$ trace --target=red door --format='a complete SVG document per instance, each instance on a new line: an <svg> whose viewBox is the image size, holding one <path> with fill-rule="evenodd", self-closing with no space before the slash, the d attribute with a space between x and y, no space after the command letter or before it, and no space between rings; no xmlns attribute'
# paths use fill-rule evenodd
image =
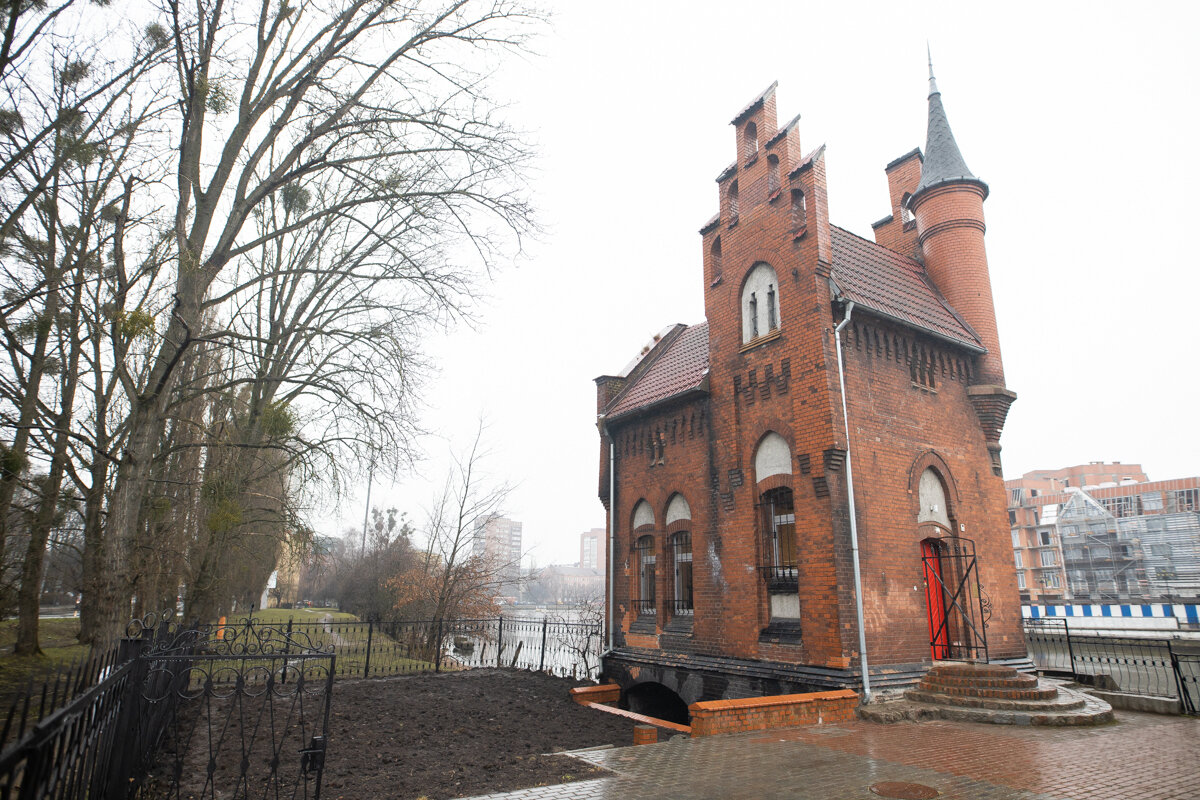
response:
<svg viewBox="0 0 1200 800"><path fill-rule="evenodd" d="M932 659L939 660L947 658L949 654L943 587L941 580L941 572L940 561L938 557L936 540L927 539L921 542L924 570L925 586Z"/></svg>

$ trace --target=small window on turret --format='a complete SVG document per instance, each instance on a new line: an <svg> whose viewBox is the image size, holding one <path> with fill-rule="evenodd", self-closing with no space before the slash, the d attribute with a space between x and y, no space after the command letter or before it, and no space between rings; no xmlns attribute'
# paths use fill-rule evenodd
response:
<svg viewBox="0 0 1200 800"><path fill-rule="evenodd" d="M802 189L793 189L791 192L791 203L792 231L795 237L803 234L806 228L806 199Z"/></svg>
<svg viewBox="0 0 1200 800"><path fill-rule="evenodd" d="M735 179L731 184L728 191L729 211L729 225L732 226L738 221L739 211L739 202L738 183Z"/></svg>
<svg viewBox="0 0 1200 800"><path fill-rule="evenodd" d="M778 156L773 154L768 157L768 190L769 198L773 199L780 191L780 164Z"/></svg>
<svg viewBox="0 0 1200 800"><path fill-rule="evenodd" d="M758 152L758 145L757 128L755 122L751 122L746 125L743 133L744 151L744 160L747 165L756 159Z"/></svg>

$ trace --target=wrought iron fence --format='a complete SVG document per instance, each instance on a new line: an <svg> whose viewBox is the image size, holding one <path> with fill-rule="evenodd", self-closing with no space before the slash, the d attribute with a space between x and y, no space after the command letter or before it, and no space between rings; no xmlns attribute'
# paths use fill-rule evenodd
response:
<svg viewBox="0 0 1200 800"><path fill-rule="evenodd" d="M1172 652L1172 661L1179 687L1182 711L1187 714L1200 714L1200 654L1194 653L1182 653Z"/></svg>
<svg viewBox="0 0 1200 800"><path fill-rule="evenodd" d="M517 667L579 677L596 677L601 647L600 624L504 617L436 622L293 622L276 626L249 619L222 625L177 625L166 612L133 622L119 647L62 672L43 686L29 688L11 703L0 737L0 800L11 798L181 800L185 797L262 797L319 799L334 678L338 676L369 677L481 667Z"/></svg>
<svg viewBox="0 0 1200 800"><path fill-rule="evenodd" d="M1141 695L1178 698L1185 713L1196 713L1200 703L1200 644L1178 639L1160 639L1144 637L1085 634L1071 629L1068 620L1060 618L1023 619L1024 633L1029 655L1039 669L1112 690Z"/></svg>
<svg viewBox="0 0 1200 800"><path fill-rule="evenodd" d="M493 618L434 621L341 621L289 622L284 630L321 639L338 657L336 672L338 677L376 677L488 666L534 669L559 675L596 678L602 640L600 624L500 616Z"/></svg>
<svg viewBox="0 0 1200 800"><path fill-rule="evenodd" d="M102 797L119 731L120 714L133 666L132 662L119 663L117 650L111 650L55 678L53 690L48 682L37 692L32 687L12 702L4 727L4 748L0 755L0 798L28 797L51 798Z"/></svg>

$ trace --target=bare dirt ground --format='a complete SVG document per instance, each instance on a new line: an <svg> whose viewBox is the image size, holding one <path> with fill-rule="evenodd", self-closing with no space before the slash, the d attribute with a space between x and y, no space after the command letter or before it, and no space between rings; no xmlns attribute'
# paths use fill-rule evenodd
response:
<svg viewBox="0 0 1200 800"><path fill-rule="evenodd" d="M329 731L330 738L321 797L347 800L422 797L437 800L592 778L604 772L573 758L545 754L608 744L623 746L632 744L632 722L580 706L569 700L568 689L583 683L521 670L481 670L335 683Z"/></svg>

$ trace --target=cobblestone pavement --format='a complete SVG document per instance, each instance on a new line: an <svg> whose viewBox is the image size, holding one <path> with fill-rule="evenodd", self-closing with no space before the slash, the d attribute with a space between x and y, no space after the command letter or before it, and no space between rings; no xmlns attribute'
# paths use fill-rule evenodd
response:
<svg viewBox="0 0 1200 800"><path fill-rule="evenodd" d="M490 800L542 800L641 800L651 798L881 800L869 787L880 782L912 783L937 789L939 798L965 800L1178 800L1200 797L1200 719L1120 712L1117 723L1092 729L1037 728L940 721L912 722L884 725L864 721L691 739L680 738L659 744L579 753L579 757L612 770L616 776L486 796Z"/></svg>

